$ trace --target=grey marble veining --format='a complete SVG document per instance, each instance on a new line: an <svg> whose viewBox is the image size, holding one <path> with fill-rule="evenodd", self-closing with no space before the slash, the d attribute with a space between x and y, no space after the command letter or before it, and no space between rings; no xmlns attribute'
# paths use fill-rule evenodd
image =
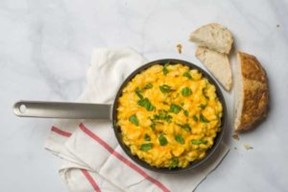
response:
<svg viewBox="0 0 288 192"><path fill-rule="evenodd" d="M0 7L0 110L1 118L0 150L1 158L0 191L65 191L65 187L60 180L57 174L59 162L43 149L43 143L49 131L51 120L43 119L24 119L16 118L12 113L12 104L19 99L73 101L79 96L85 85L86 72L89 66L92 48L103 47L132 47L150 60L166 57L174 57L188 60L202 66L194 57L195 45L187 41L189 33L197 27L210 22L218 22L228 27L233 33L235 40L235 49L245 51L255 55L267 71L271 96L270 112L267 120L252 132L241 135L240 141L236 141L231 138L232 130L228 131L225 139L231 147L231 151L218 168L198 187L196 191L233 191L237 192L272 191L287 191L288 185L288 168L287 164L288 156L286 119L288 110L288 69L287 65L288 57L287 51L288 47L288 0L276 1L261 0L245 1L235 0L231 1L193 0L188 1L166 0L145 1L135 0L89 0L85 1L69 0L0 0ZM224 93L227 100L230 119L232 119L233 103L233 93ZM183 45L183 51L181 55L177 53L176 46L179 42ZM255 149L247 151L242 144L250 144ZM235 58L232 58L232 66L236 65Z"/></svg>

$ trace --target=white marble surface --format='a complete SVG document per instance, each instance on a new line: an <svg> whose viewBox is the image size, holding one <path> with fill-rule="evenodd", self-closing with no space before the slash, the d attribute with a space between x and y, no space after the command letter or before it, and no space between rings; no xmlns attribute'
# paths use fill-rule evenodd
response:
<svg viewBox="0 0 288 192"><path fill-rule="evenodd" d="M76 0L0 0L0 7L0 112L1 116L0 153L0 191L65 191L66 189L59 178L57 172L60 161L43 149L43 144L48 134L52 120L42 119L21 119L14 116L12 112L12 104L19 99L71 101L75 100L82 90L85 83L85 74L90 62L90 55L93 48L98 47L119 47L126 46L134 48L150 60L165 57L174 57L189 60L201 66L194 56L195 46L187 41L190 32L198 26L211 22L218 22L226 26L233 32L236 42L236 48L256 55L268 72L271 95L271 105L268 119L254 131L240 136L240 141L236 141L231 138L232 131L228 132L225 139L231 147L231 151L221 164L196 190L200 192L219 191L249 192L258 191L288 191L288 152L287 141L288 131L286 123L288 108L288 69L287 65L288 57L287 51L288 47L288 0L283 0L223 1L187 0L156 0L152 1L128 0L88 0L84 1ZM233 93L226 94L231 119ZM176 46L179 42L183 45L183 54L179 55L176 51ZM255 149L247 151L242 144L251 144Z"/></svg>

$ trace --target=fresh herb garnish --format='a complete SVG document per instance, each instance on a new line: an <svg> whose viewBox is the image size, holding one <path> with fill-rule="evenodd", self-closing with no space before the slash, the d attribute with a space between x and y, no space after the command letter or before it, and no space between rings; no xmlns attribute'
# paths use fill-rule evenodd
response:
<svg viewBox="0 0 288 192"><path fill-rule="evenodd" d="M163 69L162 70L164 75L168 75L167 74L169 71L167 67L168 67L169 63L166 63L163 67Z"/></svg>
<svg viewBox="0 0 288 192"><path fill-rule="evenodd" d="M175 135L175 139L178 143L182 144L186 143L185 142L184 138L180 135Z"/></svg>
<svg viewBox="0 0 288 192"><path fill-rule="evenodd" d="M185 124L176 124L183 129L188 132L191 131L191 128L189 124L187 123Z"/></svg>
<svg viewBox="0 0 288 192"><path fill-rule="evenodd" d="M136 95L141 99L143 99L144 98L142 94L141 93L143 92L138 86L135 90Z"/></svg>
<svg viewBox="0 0 288 192"><path fill-rule="evenodd" d="M148 151L153 148L153 144L151 143L144 143L146 144L142 144L140 147L140 150L144 151Z"/></svg>
<svg viewBox="0 0 288 192"><path fill-rule="evenodd" d="M159 110L159 113L154 115L153 118L154 116L154 120L163 120L169 122L167 123L171 123L172 116L168 114L168 112L164 110Z"/></svg>
<svg viewBox="0 0 288 192"><path fill-rule="evenodd" d="M202 109L202 110L205 109L207 105L203 104L200 104L198 107Z"/></svg>
<svg viewBox="0 0 288 192"><path fill-rule="evenodd" d="M152 122L150 126L153 131L155 130L156 124L154 120L152 118L151 121Z"/></svg>
<svg viewBox="0 0 288 192"><path fill-rule="evenodd" d="M151 123L150 126L153 131L155 130L157 124L162 124L163 126L164 122L158 121L155 119L151 119ZM170 124L171 119L169 122Z"/></svg>
<svg viewBox="0 0 288 192"><path fill-rule="evenodd" d="M171 160L169 167L170 169L175 168L178 166L179 160L178 158L174 157L172 157Z"/></svg>
<svg viewBox="0 0 288 192"><path fill-rule="evenodd" d="M166 138L163 134L160 134L160 137L159 135L158 140L161 146L164 146L168 144L168 142Z"/></svg>
<svg viewBox="0 0 288 192"><path fill-rule="evenodd" d="M196 122L198 122L198 118L197 115L193 115L193 120Z"/></svg>
<svg viewBox="0 0 288 192"><path fill-rule="evenodd" d="M164 84L164 85L159 86L160 91L165 94L166 93L168 93L172 91L171 87L168 85Z"/></svg>
<svg viewBox="0 0 288 192"><path fill-rule="evenodd" d="M194 146L195 145L205 144L206 142L202 140L191 140L191 142Z"/></svg>
<svg viewBox="0 0 288 192"><path fill-rule="evenodd" d="M142 88L147 89L151 89L153 87L152 83L148 83Z"/></svg>
<svg viewBox="0 0 288 192"><path fill-rule="evenodd" d="M155 109L155 105L154 107L148 98L143 98L138 101L138 105L142 106L143 107L148 111L153 111Z"/></svg>
<svg viewBox="0 0 288 192"><path fill-rule="evenodd" d="M190 73L188 72L190 71L187 71L183 73L183 76L188 78L188 79L192 80L192 77Z"/></svg>
<svg viewBox="0 0 288 192"><path fill-rule="evenodd" d="M144 140L146 141L150 141L151 139L149 135L147 134L144 135Z"/></svg>
<svg viewBox="0 0 288 192"><path fill-rule="evenodd" d="M136 115L134 114L129 117L129 121L137 126L139 126L139 121Z"/></svg>
<svg viewBox="0 0 288 192"><path fill-rule="evenodd" d="M181 92L182 96L186 97L191 95L192 94L192 90L188 87L186 87L182 89Z"/></svg>
<svg viewBox="0 0 288 192"><path fill-rule="evenodd" d="M200 121L204 123L209 123L210 122L201 112L200 117Z"/></svg>
<svg viewBox="0 0 288 192"><path fill-rule="evenodd" d="M149 99L143 96L142 94L143 90L138 87L135 90L136 95L139 97L138 104L139 105L143 107L148 111L153 111L155 108L155 106L153 106Z"/></svg>
<svg viewBox="0 0 288 192"><path fill-rule="evenodd" d="M188 117L189 115L189 111L188 110L184 110L184 115Z"/></svg>
<svg viewBox="0 0 288 192"><path fill-rule="evenodd" d="M173 103L170 107L170 112L177 114L181 111L182 107L181 109L181 106L174 104Z"/></svg>

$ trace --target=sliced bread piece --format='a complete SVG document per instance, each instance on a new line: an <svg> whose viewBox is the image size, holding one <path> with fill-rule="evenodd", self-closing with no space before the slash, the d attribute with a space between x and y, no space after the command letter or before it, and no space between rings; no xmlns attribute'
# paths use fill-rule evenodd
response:
<svg viewBox="0 0 288 192"><path fill-rule="evenodd" d="M233 38L231 33L228 29L221 25L216 23L212 23L203 26L199 28L195 31L191 33L190 37L190 41L191 41L200 45L221 53L229 54L230 51L233 43Z"/></svg>
<svg viewBox="0 0 288 192"><path fill-rule="evenodd" d="M267 76L265 71L255 56L242 52L238 52L237 57L239 64L237 75L238 79L235 83L236 84L235 89L235 117L234 128L236 132L241 132L249 130L253 128L266 116L268 108L268 101L269 103L268 94L269 94L268 87Z"/></svg>
<svg viewBox="0 0 288 192"><path fill-rule="evenodd" d="M229 92L232 86L232 73L228 57L226 54L219 53L215 51L209 50L208 48L202 47L198 47L196 50L195 56L199 59L202 64L211 72L224 88Z"/></svg>

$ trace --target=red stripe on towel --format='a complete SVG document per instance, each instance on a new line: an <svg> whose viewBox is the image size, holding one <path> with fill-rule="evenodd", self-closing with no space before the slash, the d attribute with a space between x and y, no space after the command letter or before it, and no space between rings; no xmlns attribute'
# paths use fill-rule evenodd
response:
<svg viewBox="0 0 288 192"><path fill-rule="evenodd" d="M52 126L51 131L52 131L58 134L66 137L70 137L72 134L72 133L65 131L62 130L56 127Z"/></svg>
<svg viewBox="0 0 288 192"><path fill-rule="evenodd" d="M95 191L97 192L101 192L100 188L99 187L95 181L92 177L87 170L83 169L81 169L81 171L86 178L92 186Z"/></svg>
<svg viewBox="0 0 288 192"><path fill-rule="evenodd" d="M80 169L83 174L88 181L92 186L95 191L97 192L101 192L101 191L95 180L94 180L87 170L81 169ZM62 136L66 137L70 137L72 134L72 133L65 131L62 130L54 126L52 126L51 131L52 131Z"/></svg>
<svg viewBox="0 0 288 192"><path fill-rule="evenodd" d="M117 158L125 164L137 172L145 178L157 186L163 191L165 192L169 192L169 189L160 182L154 178L149 175L139 167L130 161L122 155L116 151L107 143L105 141L95 134L90 130L82 123L79 126L81 130L89 136L96 141L101 145L108 151Z"/></svg>

